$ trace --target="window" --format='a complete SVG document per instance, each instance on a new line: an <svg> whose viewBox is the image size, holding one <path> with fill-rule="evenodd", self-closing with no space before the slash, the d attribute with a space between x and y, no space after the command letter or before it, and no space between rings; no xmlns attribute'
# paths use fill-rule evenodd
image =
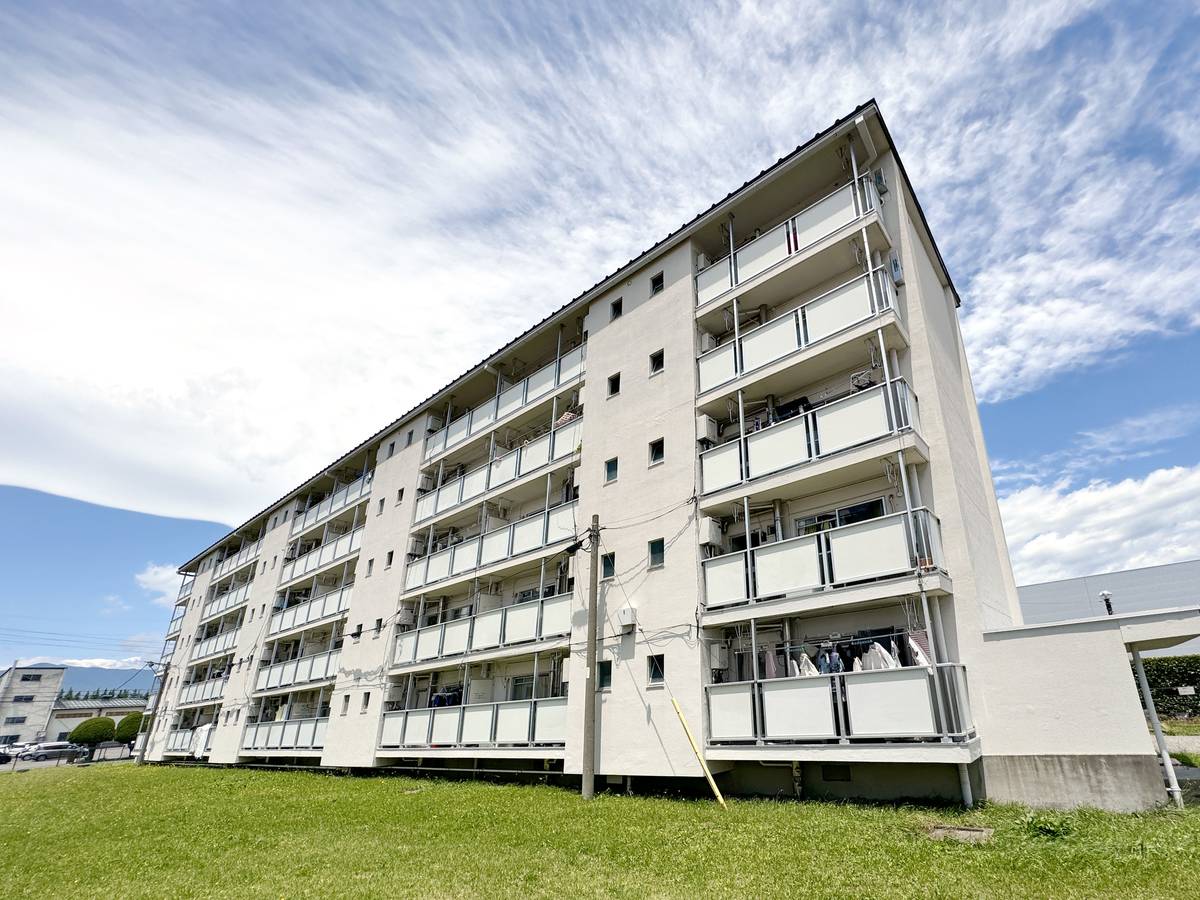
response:
<svg viewBox="0 0 1200 900"><path fill-rule="evenodd" d="M405 444L406 447L411 446L413 442L414 438L414 429L409 429L406 435Z"/></svg>
<svg viewBox="0 0 1200 900"><path fill-rule="evenodd" d="M659 272L651 277L650 282L650 292L651 296L655 295L663 291L664 287L664 276L663 272Z"/></svg>
<svg viewBox="0 0 1200 900"><path fill-rule="evenodd" d="M34 702L34 695L17 695L13 697L12 702L17 703L30 703Z"/></svg>
<svg viewBox="0 0 1200 900"><path fill-rule="evenodd" d="M612 660L600 660L597 665L598 669L597 674L597 690L610 690L612 682Z"/></svg>
<svg viewBox="0 0 1200 900"><path fill-rule="evenodd" d="M23 673L20 680L23 682L40 682L42 679L42 674L38 673Z"/></svg>
<svg viewBox="0 0 1200 900"><path fill-rule="evenodd" d="M661 538L648 541L649 559L649 564L650 568L659 568L664 566L665 562L665 540Z"/></svg>
<svg viewBox="0 0 1200 900"><path fill-rule="evenodd" d="M360 712L365 713L368 709L370 704L371 692L368 691L363 693L361 707Z"/></svg>
<svg viewBox="0 0 1200 900"><path fill-rule="evenodd" d="M664 683L665 679L665 658L663 654L655 654L647 657L648 685L660 685Z"/></svg>
<svg viewBox="0 0 1200 900"><path fill-rule="evenodd" d="M608 396L611 397L620 393L621 383L621 377L619 372L608 377Z"/></svg>
<svg viewBox="0 0 1200 900"><path fill-rule="evenodd" d="M510 685L510 695L509 699L514 701L521 700L527 700L533 697L533 675L513 676Z"/></svg>
<svg viewBox="0 0 1200 900"><path fill-rule="evenodd" d="M386 555L386 560L385 567L389 568L392 566L394 557L394 551L389 550Z"/></svg>
<svg viewBox="0 0 1200 900"><path fill-rule="evenodd" d="M19 738L19 734L10 734L6 735L0 735L0 746L16 743Z"/></svg>
<svg viewBox="0 0 1200 900"><path fill-rule="evenodd" d="M653 465L664 462L665 457L665 442L663 437L650 442L649 447L649 465Z"/></svg>
<svg viewBox="0 0 1200 900"><path fill-rule="evenodd" d="M240 720L240 709L234 709L234 724L236 725Z"/></svg>
<svg viewBox="0 0 1200 900"><path fill-rule="evenodd" d="M273 570L277 562L277 555L276 555L272 557L271 567Z"/></svg>
<svg viewBox="0 0 1200 900"><path fill-rule="evenodd" d="M391 458L393 456L395 448L395 440L389 443L387 451L387 458Z"/></svg>
<svg viewBox="0 0 1200 900"><path fill-rule="evenodd" d="M57 740L60 741L66 741L70 733L64 730L63 732L59 732Z"/></svg>
<svg viewBox="0 0 1200 900"><path fill-rule="evenodd" d="M400 488L397 492L397 496L396 501L397 505L403 501L404 488Z"/></svg>
<svg viewBox="0 0 1200 900"><path fill-rule="evenodd" d="M665 366L665 357L664 350L661 349L650 354L649 359L649 370L651 376L662 372Z"/></svg>
<svg viewBox="0 0 1200 900"><path fill-rule="evenodd" d="M377 515L381 515L384 511L385 499L380 498L377 503Z"/></svg>
<svg viewBox="0 0 1200 900"><path fill-rule="evenodd" d="M615 552L611 552L602 555L601 560L602 577L607 579L615 577Z"/></svg>
<svg viewBox="0 0 1200 900"><path fill-rule="evenodd" d="M367 567L367 577L371 576L373 572L374 559L372 558L368 560Z"/></svg>
<svg viewBox="0 0 1200 900"><path fill-rule="evenodd" d="M610 303L610 322L617 319L623 314L623 302L622 298L618 298Z"/></svg>
<svg viewBox="0 0 1200 900"><path fill-rule="evenodd" d="M4 719L4 725L24 724L27 718L26 716L9 716Z"/></svg>
<svg viewBox="0 0 1200 900"><path fill-rule="evenodd" d="M887 513L882 497L872 500L850 505L826 512L796 518L794 523L797 536L806 535L836 527L881 517Z"/></svg>
<svg viewBox="0 0 1200 900"><path fill-rule="evenodd" d="M605 466L605 482L608 483L615 481L618 476L618 458L613 458L606 461Z"/></svg>
<svg viewBox="0 0 1200 900"><path fill-rule="evenodd" d="M285 509L283 513L282 520L283 523L286 523L288 518L289 512L290 511Z"/></svg>
<svg viewBox="0 0 1200 900"><path fill-rule="evenodd" d="M271 521L270 528L273 529L277 526L278 516L273 516Z"/></svg>
<svg viewBox="0 0 1200 900"><path fill-rule="evenodd" d="M342 699L342 704L341 715L347 715L350 702L350 694L345 694Z"/></svg>
<svg viewBox="0 0 1200 900"><path fill-rule="evenodd" d="M375 621L374 629L376 636L380 635L383 625L383 619L378 617Z"/></svg>

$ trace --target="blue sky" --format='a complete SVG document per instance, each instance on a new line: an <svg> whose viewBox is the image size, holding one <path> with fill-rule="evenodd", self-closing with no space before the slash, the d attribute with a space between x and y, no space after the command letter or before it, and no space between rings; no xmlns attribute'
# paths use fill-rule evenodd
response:
<svg viewBox="0 0 1200 900"><path fill-rule="evenodd" d="M1200 17L1191 3L816 4L764 2L737 4L242 4L7 3L0 11L0 166L20 176L0 182L0 305L7 334L0 344L1 521L0 656L122 659L146 654L167 621L174 566L252 512L869 96L879 101L963 298L962 323L1019 582L1200 556L1200 413L1190 363L1200 357L1200 123Z"/></svg>

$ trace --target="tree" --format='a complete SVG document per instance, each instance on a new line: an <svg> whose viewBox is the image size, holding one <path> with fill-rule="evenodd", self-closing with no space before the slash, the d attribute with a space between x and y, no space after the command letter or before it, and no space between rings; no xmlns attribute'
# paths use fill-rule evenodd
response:
<svg viewBox="0 0 1200 900"><path fill-rule="evenodd" d="M112 718L106 717L94 717L85 720L73 729L68 738L70 742L92 747L100 743L114 740L116 726Z"/></svg>
<svg viewBox="0 0 1200 900"><path fill-rule="evenodd" d="M116 727L114 740L123 744L127 744L133 741L140 728L143 716L142 712L139 711L128 714L122 718Z"/></svg>

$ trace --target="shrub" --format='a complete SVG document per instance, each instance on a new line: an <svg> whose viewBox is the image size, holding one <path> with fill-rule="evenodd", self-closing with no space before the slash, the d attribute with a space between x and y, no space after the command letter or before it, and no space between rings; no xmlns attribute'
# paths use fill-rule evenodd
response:
<svg viewBox="0 0 1200 900"><path fill-rule="evenodd" d="M1144 658L1144 663L1147 679L1159 715L1165 718L1178 717L1183 718L1200 716L1200 655L1182 655ZM1191 686L1197 689L1197 693L1186 696L1179 695L1177 688L1183 686Z"/></svg>
<svg viewBox="0 0 1200 900"><path fill-rule="evenodd" d="M1030 836L1057 840L1068 836L1074 831L1074 821L1070 814L1054 812L1047 810L1041 810L1028 813L1024 818L1023 827Z"/></svg>
<svg viewBox="0 0 1200 900"><path fill-rule="evenodd" d="M122 718L116 727L114 740L120 743L127 744L133 741L140 728L143 717L143 713L139 711L128 714Z"/></svg>
<svg viewBox="0 0 1200 900"><path fill-rule="evenodd" d="M86 720L79 724L67 737L70 742L92 747L100 743L113 740L116 728L114 721L108 717L95 717Z"/></svg>

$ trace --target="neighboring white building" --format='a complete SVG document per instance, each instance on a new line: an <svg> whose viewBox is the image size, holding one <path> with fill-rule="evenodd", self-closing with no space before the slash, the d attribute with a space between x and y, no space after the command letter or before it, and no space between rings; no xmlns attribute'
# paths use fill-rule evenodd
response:
<svg viewBox="0 0 1200 900"><path fill-rule="evenodd" d="M346 767L414 766L580 773L588 550L573 551L596 513L602 522L597 770L606 779L699 779L703 772L671 703L676 698L719 782L732 791L875 797L964 797L1141 809L1166 797L1124 649L1200 631L1197 609L1141 618L1023 627L957 319L959 300L875 103L854 111L188 561L165 654L170 663L148 757L203 756L216 763L271 761Z"/></svg>
<svg viewBox="0 0 1200 900"><path fill-rule="evenodd" d="M56 741L66 741L71 731L78 725L87 719L102 716L112 718L115 724L131 713L144 711L147 702L145 698L133 697L123 698L110 697L86 699L64 699L60 698L55 701L47 731L47 740Z"/></svg>
<svg viewBox="0 0 1200 900"><path fill-rule="evenodd" d="M66 667L39 664L25 667L14 665L0 672L0 745L48 740L48 729L54 704L60 690Z"/></svg>

